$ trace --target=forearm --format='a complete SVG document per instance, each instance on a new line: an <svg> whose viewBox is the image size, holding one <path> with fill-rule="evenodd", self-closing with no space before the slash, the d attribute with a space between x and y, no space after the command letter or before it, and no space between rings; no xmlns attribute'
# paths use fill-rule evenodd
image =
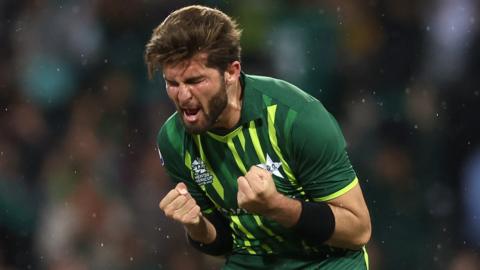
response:
<svg viewBox="0 0 480 270"><path fill-rule="evenodd" d="M275 199L271 201L271 209L263 215L268 218L277 222L287 228L294 226L298 222L301 212L302 208L301 204L298 200L292 199L283 195L279 193L275 198Z"/></svg>
<svg viewBox="0 0 480 270"><path fill-rule="evenodd" d="M361 248L369 241L371 233L371 228L370 219L367 211L367 215L356 214L350 210L337 205L329 204L330 207L335 217L335 227L334 232L329 240L325 242L326 244L337 247L352 249L356 250Z"/></svg>

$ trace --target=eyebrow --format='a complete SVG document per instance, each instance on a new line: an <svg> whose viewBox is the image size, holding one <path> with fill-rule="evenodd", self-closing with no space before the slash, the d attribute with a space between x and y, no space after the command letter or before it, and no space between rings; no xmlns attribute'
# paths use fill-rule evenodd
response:
<svg viewBox="0 0 480 270"><path fill-rule="evenodd" d="M206 76L203 75L200 75L196 76L190 77L185 80L185 83L192 83L202 79ZM164 80L170 83L177 83L176 81L172 80L169 79L164 76Z"/></svg>

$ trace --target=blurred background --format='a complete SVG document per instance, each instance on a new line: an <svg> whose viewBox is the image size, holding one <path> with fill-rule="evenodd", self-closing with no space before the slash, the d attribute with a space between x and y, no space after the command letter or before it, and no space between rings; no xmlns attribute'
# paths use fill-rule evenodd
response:
<svg viewBox="0 0 480 270"><path fill-rule="evenodd" d="M243 29L243 68L245 72L282 78L295 84L320 99L337 118L345 134L352 163L359 176L372 217L373 235L368 247L372 269L437 269L460 270L480 269L480 78L480 3L475 0L460 0L280 1L196 1L70 1L36 0L24 1L0 0L0 269L46 269L50 270L105 269L219 269L222 259L204 256L187 246L182 227L166 219L158 208L159 201L172 186L160 164L155 144L156 132L173 110L160 77L149 82L143 60L144 47L154 28L174 9L194 3L217 7L237 19Z"/></svg>

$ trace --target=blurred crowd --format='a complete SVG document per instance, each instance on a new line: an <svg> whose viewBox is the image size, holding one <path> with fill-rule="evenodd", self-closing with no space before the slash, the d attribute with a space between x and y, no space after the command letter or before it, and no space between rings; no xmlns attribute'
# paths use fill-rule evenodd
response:
<svg viewBox="0 0 480 270"><path fill-rule="evenodd" d="M219 269L223 259L201 255L186 244L183 228L165 218L157 205L172 185L160 163L155 144L157 130L174 109L167 97L161 76L148 80L143 60L144 47L154 28L174 9L191 4L202 4L219 8L235 18L244 30L242 38L244 72L281 78L291 82L318 98L337 117L347 140L350 157L360 179L372 217L373 235L368 247L372 269L436 269L463 270L478 269L480 262L480 82L480 3L475 0L308 1L304 0L182 1L118 1L2 0L0 8L0 269L78 270L83 269Z"/></svg>

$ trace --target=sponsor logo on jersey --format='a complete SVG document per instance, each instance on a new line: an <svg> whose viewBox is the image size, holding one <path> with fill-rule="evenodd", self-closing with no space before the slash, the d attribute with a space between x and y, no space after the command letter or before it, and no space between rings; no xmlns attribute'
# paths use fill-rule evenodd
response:
<svg viewBox="0 0 480 270"><path fill-rule="evenodd" d="M191 164L191 168L193 175L194 179L198 185L205 185L209 184L213 182L213 177L207 169L204 163L201 159L197 157Z"/></svg>

